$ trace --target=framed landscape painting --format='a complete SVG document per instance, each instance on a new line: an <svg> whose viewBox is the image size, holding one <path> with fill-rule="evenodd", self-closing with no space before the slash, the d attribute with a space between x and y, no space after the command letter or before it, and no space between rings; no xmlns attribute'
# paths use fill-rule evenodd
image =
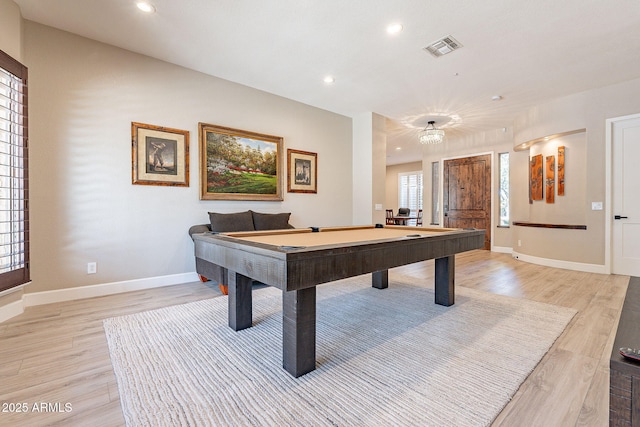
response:
<svg viewBox="0 0 640 427"><path fill-rule="evenodd" d="M200 155L200 172L201 200L242 200L275 201L283 200L282 193L282 154L283 138L279 137L203 123L199 123Z"/></svg>
<svg viewBox="0 0 640 427"><path fill-rule="evenodd" d="M317 193L317 153L289 149L287 150L288 164L287 170L288 192L296 193Z"/></svg>
<svg viewBox="0 0 640 427"><path fill-rule="evenodd" d="M132 183L140 185L189 186L189 135L188 131L132 122L131 126L132 132Z"/></svg>

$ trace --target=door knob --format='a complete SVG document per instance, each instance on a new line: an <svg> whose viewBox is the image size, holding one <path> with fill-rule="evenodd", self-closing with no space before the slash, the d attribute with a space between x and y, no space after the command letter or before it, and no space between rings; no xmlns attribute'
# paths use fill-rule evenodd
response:
<svg viewBox="0 0 640 427"><path fill-rule="evenodd" d="M614 218L616 220L624 219L628 219L628 217L626 216L615 215Z"/></svg>

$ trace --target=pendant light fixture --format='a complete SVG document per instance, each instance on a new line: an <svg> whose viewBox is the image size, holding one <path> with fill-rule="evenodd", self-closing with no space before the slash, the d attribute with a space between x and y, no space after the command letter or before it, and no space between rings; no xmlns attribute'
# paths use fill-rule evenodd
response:
<svg viewBox="0 0 640 427"><path fill-rule="evenodd" d="M427 127L423 130L419 132L418 136L420 144L437 144L442 143L445 135L445 131L435 128L435 121L429 121Z"/></svg>

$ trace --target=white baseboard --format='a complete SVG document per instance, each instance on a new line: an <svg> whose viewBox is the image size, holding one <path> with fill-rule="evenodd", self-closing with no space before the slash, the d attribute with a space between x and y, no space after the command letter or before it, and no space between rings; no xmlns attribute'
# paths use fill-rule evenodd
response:
<svg viewBox="0 0 640 427"><path fill-rule="evenodd" d="M511 247L505 247L493 246L491 250L493 252L504 253L508 254L512 254L513 250Z"/></svg>
<svg viewBox="0 0 640 427"><path fill-rule="evenodd" d="M23 294L21 299L0 307L0 323L3 322L24 312L24 308L34 306L66 301L110 295L120 293L199 281L198 275L194 272L125 281L92 285L48 291Z"/></svg>
<svg viewBox="0 0 640 427"><path fill-rule="evenodd" d="M25 307L103 296L133 291L199 281L198 275L193 272L165 276L161 276L127 281L115 282L49 291L23 294L22 299L0 307L0 323L23 313ZM511 253L514 258L535 264L551 267L602 274L608 274L604 265L590 264L542 258L513 252L512 248L494 246L491 251L505 253Z"/></svg>
<svg viewBox="0 0 640 427"><path fill-rule="evenodd" d="M199 280L197 275L194 271L193 273L185 273L125 281L115 282L49 291L32 293L28 293L23 296L24 306L27 307L59 302L109 295L126 292L180 284L197 281Z"/></svg>
<svg viewBox="0 0 640 427"><path fill-rule="evenodd" d="M73 300L103 296L126 292L160 287L199 281L198 275L194 272L125 281L108 283L55 290L23 294L21 299L0 307L0 323L3 322L24 312L24 308L34 306Z"/></svg>
<svg viewBox="0 0 640 427"><path fill-rule="evenodd" d="M12 302L3 306L0 306L0 323L1 323L23 313L24 311L24 303L21 299L16 301Z"/></svg>
<svg viewBox="0 0 640 427"><path fill-rule="evenodd" d="M609 274L606 269L605 265L581 263L577 262L549 259L523 254L518 253L514 251L512 255L513 258L534 264L551 267L592 273L605 274Z"/></svg>

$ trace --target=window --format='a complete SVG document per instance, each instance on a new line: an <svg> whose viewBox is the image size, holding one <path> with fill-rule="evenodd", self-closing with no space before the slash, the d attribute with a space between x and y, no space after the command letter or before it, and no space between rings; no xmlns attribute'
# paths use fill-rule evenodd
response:
<svg viewBox="0 0 640 427"><path fill-rule="evenodd" d="M499 156L500 185L499 190L500 212L500 219L499 226L508 228L510 219L509 200L509 189L510 185L509 180L509 152L505 153L500 153Z"/></svg>
<svg viewBox="0 0 640 427"><path fill-rule="evenodd" d="M28 157L27 83L27 68L0 50L0 292L30 281L29 268L28 183Z"/></svg>
<svg viewBox="0 0 640 427"><path fill-rule="evenodd" d="M431 220L431 225L439 225L439 168L439 162L432 162L432 197Z"/></svg>
<svg viewBox="0 0 640 427"><path fill-rule="evenodd" d="M409 208L412 212L416 212L417 210L422 209L423 203L423 176L422 172L410 172L406 173L400 173L398 176L399 189L398 206L404 208Z"/></svg>

